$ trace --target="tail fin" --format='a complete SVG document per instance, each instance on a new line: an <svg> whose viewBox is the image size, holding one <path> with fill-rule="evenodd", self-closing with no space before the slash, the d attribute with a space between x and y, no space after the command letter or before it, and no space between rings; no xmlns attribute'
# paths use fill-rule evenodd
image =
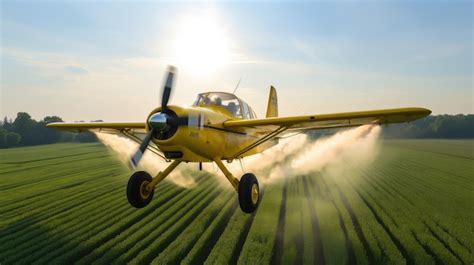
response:
<svg viewBox="0 0 474 265"><path fill-rule="evenodd" d="M267 107L266 116L267 118L272 117L278 117L278 103L276 90L272 85L270 88L268 103Z"/></svg>

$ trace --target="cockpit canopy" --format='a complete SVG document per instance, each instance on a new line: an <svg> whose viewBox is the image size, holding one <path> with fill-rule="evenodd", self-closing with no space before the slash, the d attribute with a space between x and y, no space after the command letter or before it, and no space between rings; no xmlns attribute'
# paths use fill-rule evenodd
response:
<svg viewBox="0 0 474 265"><path fill-rule="evenodd" d="M251 119L256 118L255 112L243 101L237 97L233 94L224 92L208 92L199 94L196 100L193 105L194 106L204 107L209 106L219 106L224 108L233 116L237 118L247 119Z"/></svg>

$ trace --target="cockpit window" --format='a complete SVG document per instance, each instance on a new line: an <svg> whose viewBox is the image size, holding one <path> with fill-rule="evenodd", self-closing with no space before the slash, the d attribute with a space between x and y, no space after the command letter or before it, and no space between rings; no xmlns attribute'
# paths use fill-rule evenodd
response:
<svg viewBox="0 0 474 265"><path fill-rule="evenodd" d="M248 106L244 101L243 104L243 118L245 119L249 119L251 118L250 113L250 111Z"/></svg>
<svg viewBox="0 0 474 265"><path fill-rule="evenodd" d="M243 101L241 101L242 105L243 113L243 118L246 119L253 119L257 118L257 117L255 113L247 103Z"/></svg>
<svg viewBox="0 0 474 265"><path fill-rule="evenodd" d="M229 93L213 92L200 94L199 93L198 97L192 106L211 106L209 105L221 106L227 109L233 116L237 117L242 118L241 108L239 100L235 95Z"/></svg>

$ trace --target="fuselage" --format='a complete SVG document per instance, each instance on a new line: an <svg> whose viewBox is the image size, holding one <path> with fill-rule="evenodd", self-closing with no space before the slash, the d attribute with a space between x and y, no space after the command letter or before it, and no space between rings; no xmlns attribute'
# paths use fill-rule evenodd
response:
<svg viewBox="0 0 474 265"><path fill-rule="evenodd" d="M201 103L199 98L192 107L182 107L170 105L168 109L175 113L178 117L182 116L193 117L193 121L187 126L179 126L176 131L171 136L166 139L160 139L154 136L152 140L165 155L169 159L179 160L189 162L209 162L213 161L217 158L230 160L255 154L261 152L277 143L276 139L260 145L237 157L234 156L243 149L262 137L255 132L243 129L227 129L222 126L223 122L232 119L256 118L254 113L248 105L233 95L228 93L218 93L225 96L231 98L236 104L229 102L227 106L224 102L218 105L210 103L206 104L203 99ZM148 118L152 115L161 111L160 107L151 112ZM209 94L213 93L204 93L199 96Z"/></svg>

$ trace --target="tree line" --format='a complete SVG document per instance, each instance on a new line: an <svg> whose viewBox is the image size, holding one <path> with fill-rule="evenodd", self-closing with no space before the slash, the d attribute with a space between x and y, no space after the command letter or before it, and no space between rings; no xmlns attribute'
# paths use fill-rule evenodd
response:
<svg viewBox="0 0 474 265"><path fill-rule="evenodd" d="M46 124L53 122L62 122L63 120L57 116L48 116L39 121L33 120L27 112L19 112L14 120L9 120L6 116L0 124L0 148L28 146L47 144L62 142L93 142L98 140L93 133L78 133L66 132L46 127Z"/></svg>
<svg viewBox="0 0 474 265"><path fill-rule="evenodd" d="M394 124L383 128L383 136L387 138L433 138L456 139L474 138L474 115L472 114L465 115L461 114L455 115L443 115L438 115L434 116L432 115L412 122L399 124Z"/></svg>
<svg viewBox="0 0 474 265"><path fill-rule="evenodd" d="M33 120L27 112L20 112L14 120L9 120L6 116L0 124L0 148L27 146L47 144L62 142L94 142L98 140L93 133L76 133L60 131L46 127L46 124L53 122L62 122L63 120L57 116L48 116L39 121ZM413 122L400 124L393 124L383 128L383 137L390 138L438 138L451 139L474 138L474 114L460 115L432 115ZM316 131L308 132L313 137L331 134L335 130L327 131Z"/></svg>

